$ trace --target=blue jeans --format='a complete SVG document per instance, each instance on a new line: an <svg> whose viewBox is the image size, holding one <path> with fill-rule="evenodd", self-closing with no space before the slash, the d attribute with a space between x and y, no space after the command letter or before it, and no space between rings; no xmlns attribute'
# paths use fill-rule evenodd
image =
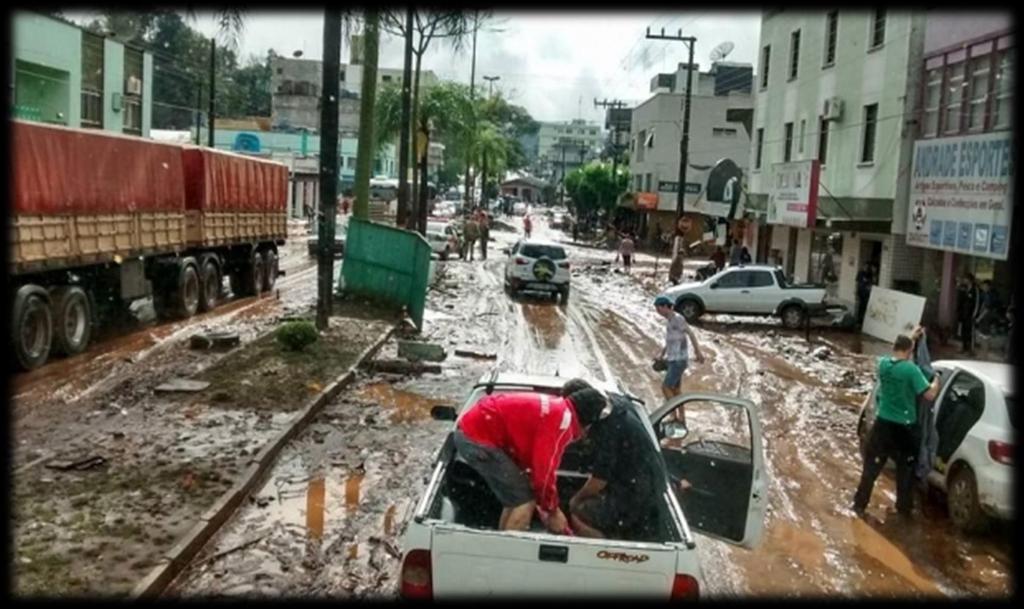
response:
<svg viewBox="0 0 1024 609"><path fill-rule="evenodd" d="M670 389L675 389L679 387L684 372L688 366L688 360L669 360L667 363L667 370L663 382L663 386Z"/></svg>

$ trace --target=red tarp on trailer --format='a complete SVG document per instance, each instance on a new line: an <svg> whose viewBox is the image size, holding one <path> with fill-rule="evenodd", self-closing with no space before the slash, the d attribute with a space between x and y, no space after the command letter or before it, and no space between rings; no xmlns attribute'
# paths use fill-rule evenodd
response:
<svg viewBox="0 0 1024 609"><path fill-rule="evenodd" d="M189 146L185 148L183 154L186 179L186 209L210 212L285 212L287 203L288 171L284 164L227 152Z"/></svg>
<svg viewBox="0 0 1024 609"><path fill-rule="evenodd" d="M12 212L16 214L75 215L183 211L185 204L184 177L180 146L96 130L67 128L11 119Z"/></svg>

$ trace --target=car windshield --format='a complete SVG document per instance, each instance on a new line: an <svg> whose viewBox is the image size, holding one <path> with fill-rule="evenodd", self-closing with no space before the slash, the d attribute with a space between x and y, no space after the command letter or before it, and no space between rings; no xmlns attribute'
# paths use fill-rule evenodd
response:
<svg viewBox="0 0 1024 609"><path fill-rule="evenodd" d="M523 256L531 258L537 258L546 257L555 260L562 260L566 258L566 252L562 247L556 246L533 244L523 244L518 252Z"/></svg>
<svg viewBox="0 0 1024 609"><path fill-rule="evenodd" d="M446 226L445 224L435 223L428 223L427 228L427 233L435 233L444 234Z"/></svg>

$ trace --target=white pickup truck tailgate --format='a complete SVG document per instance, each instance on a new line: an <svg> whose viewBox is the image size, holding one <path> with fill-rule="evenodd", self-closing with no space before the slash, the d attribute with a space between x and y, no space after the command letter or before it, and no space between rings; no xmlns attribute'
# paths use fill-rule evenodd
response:
<svg viewBox="0 0 1024 609"><path fill-rule="evenodd" d="M533 533L507 533L466 529L458 525L437 525L433 531L431 550L434 599L464 596L610 596L651 596L668 600L676 571L678 550L686 547L681 544L658 544L608 541Z"/></svg>

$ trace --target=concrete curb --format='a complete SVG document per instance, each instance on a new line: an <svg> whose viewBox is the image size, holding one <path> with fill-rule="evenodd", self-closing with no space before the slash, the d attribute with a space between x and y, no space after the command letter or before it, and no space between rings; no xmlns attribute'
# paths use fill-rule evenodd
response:
<svg viewBox="0 0 1024 609"><path fill-rule="evenodd" d="M256 487L258 483L273 465L277 457L289 441L305 428L315 417L323 407L353 381L357 370L386 343L400 326L400 321L382 334L372 345L362 352L350 368L306 404L297 418L253 458L252 464L243 474L240 481L223 494L200 518L196 525L173 547L160 558L158 563L135 587L130 595L131 599L149 599L159 597L235 512Z"/></svg>

